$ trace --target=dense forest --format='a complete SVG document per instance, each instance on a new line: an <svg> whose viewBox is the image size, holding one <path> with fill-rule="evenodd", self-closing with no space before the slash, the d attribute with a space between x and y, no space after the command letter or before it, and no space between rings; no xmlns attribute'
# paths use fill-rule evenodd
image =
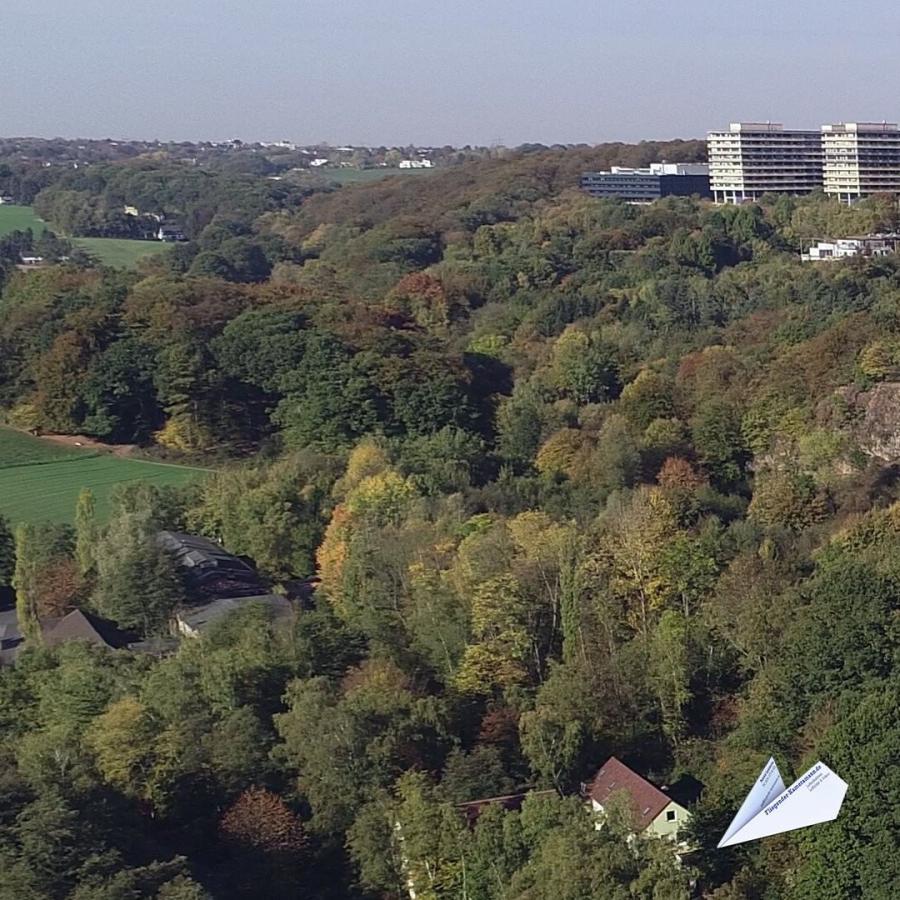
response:
<svg viewBox="0 0 900 900"><path fill-rule="evenodd" d="M583 168L699 156L698 143L517 153L407 180L288 195L267 179L129 163L91 166L41 190L35 201L62 233L78 231L77 217L133 203L186 217L190 240L126 273L69 262L26 273L7 265L0 302L0 403L10 424L143 445L149 453L209 463L216 473L186 489L120 486L109 521L99 521L84 493L72 527L0 524L0 578L34 639L0 680L0 899L393 898L408 896L489 900L891 898L900 879L894 757L900 732L900 504L900 261L893 256L816 266L799 262L801 241L897 228L897 204L877 197L848 209L819 196L727 208L675 197L642 208L583 196L574 187ZM82 607L152 639L163 633L185 585L152 536L162 528L207 535L253 561L272 585L317 575L315 601L284 626L251 607L162 655L39 644L39 619ZM837 822L717 852L718 839L770 754L788 779L821 758L852 786ZM703 784L682 863L663 841L628 835L627 811L596 831L577 789L612 754L660 784L688 774ZM534 789L519 810L491 807L467 824L458 803Z"/></svg>

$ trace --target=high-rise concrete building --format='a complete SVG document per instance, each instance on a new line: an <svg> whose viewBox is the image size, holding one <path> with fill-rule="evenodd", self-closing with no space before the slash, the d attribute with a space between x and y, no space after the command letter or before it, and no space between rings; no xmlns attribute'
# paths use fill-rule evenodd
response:
<svg viewBox="0 0 900 900"><path fill-rule="evenodd" d="M875 193L900 193L900 129L896 123L842 123L822 126L821 133L823 152L824 191L847 203Z"/></svg>
<svg viewBox="0 0 900 900"><path fill-rule="evenodd" d="M785 130L781 124L769 123L732 123L727 131L710 132L708 136L708 150L710 173L710 186L716 202L738 203L750 200L757 200L765 193L805 194L823 187L823 156L821 131L815 130Z"/></svg>

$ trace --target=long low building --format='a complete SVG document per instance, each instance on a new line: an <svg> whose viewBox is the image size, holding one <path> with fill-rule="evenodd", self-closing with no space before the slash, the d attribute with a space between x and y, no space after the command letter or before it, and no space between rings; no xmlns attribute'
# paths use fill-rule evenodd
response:
<svg viewBox="0 0 900 900"><path fill-rule="evenodd" d="M581 189L592 196L604 198L619 198L631 203L649 203L667 196L693 196L710 197L709 169L706 164L683 163L655 163L643 168L613 167L607 171L589 172L582 174Z"/></svg>
<svg viewBox="0 0 900 900"><path fill-rule="evenodd" d="M270 622L291 621L295 614L295 607L286 597L270 593L263 595L213 599L206 603L183 606L176 611L174 619L175 630L184 637L198 637L234 612L256 607Z"/></svg>

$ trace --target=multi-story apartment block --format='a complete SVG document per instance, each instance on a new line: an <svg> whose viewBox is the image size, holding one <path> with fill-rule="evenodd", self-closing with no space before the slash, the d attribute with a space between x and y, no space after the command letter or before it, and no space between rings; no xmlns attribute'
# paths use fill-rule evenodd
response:
<svg viewBox="0 0 900 900"><path fill-rule="evenodd" d="M822 126L824 191L847 203L875 193L900 193L900 129L896 123L843 123Z"/></svg>
<svg viewBox="0 0 900 900"><path fill-rule="evenodd" d="M619 197L631 203L648 203L666 196L692 196L711 197L708 166L704 164L676 163L654 163L645 168L612 167L609 171L592 172L584 173L581 178L581 186L584 191L596 197Z"/></svg>
<svg viewBox="0 0 900 900"><path fill-rule="evenodd" d="M727 131L710 132L708 136L710 186L716 202L738 203L750 200L757 200L765 193L805 194L823 187L823 154L821 132L814 130L785 130L781 124L769 123L732 123Z"/></svg>

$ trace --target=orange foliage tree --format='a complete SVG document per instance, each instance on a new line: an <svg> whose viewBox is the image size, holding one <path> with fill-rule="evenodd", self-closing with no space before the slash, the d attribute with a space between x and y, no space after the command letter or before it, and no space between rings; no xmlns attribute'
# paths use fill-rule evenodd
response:
<svg viewBox="0 0 900 900"><path fill-rule="evenodd" d="M220 819L220 831L226 840L243 848L257 850L267 854L298 854L304 849L307 839L302 823L277 794L260 787L252 787L243 791Z"/></svg>

